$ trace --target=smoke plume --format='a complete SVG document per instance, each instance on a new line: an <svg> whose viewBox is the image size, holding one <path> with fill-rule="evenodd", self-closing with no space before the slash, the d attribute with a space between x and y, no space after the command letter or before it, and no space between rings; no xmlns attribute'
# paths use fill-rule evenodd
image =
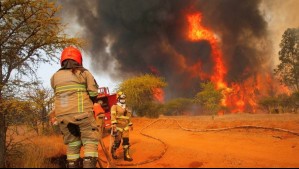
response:
<svg viewBox="0 0 299 169"><path fill-rule="evenodd" d="M186 34L188 25L186 15L193 12L202 12L202 24L214 32L220 40L219 43L228 72L225 80L230 83L237 82L241 82L265 69L271 72L273 61L271 51L272 46L268 36L267 23L260 9L261 1L257 0L165 0L90 0L86 1L78 0L60 0L63 7L62 17L67 18L74 18L81 28L82 34L88 41L90 45L88 50L92 58L93 67L94 71L109 73L114 79L124 79L133 75L144 73L153 73L165 77L168 84L166 91L167 98L189 96L194 96L199 90L199 84L202 80L196 74L201 72L207 74L212 74L214 64L211 58L211 46L207 41L191 42L186 38ZM202 63L199 70L190 70L198 62Z"/></svg>

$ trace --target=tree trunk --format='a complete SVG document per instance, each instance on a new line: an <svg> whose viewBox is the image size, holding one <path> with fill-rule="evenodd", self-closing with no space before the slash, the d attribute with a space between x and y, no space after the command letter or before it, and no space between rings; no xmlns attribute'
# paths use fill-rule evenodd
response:
<svg viewBox="0 0 299 169"><path fill-rule="evenodd" d="M4 168L5 166L5 162L6 146L6 130L5 121L5 117L3 112L1 112L0 119L0 168Z"/></svg>
<svg viewBox="0 0 299 169"><path fill-rule="evenodd" d="M6 145L6 128L5 119L5 115L3 111L3 108L1 108L0 111L0 168L4 168L5 167L5 163ZM0 45L0 107L2 107L2 96L3 82L2 65L2 49ZM1 2L0 4L0 11L1 9Z"/></svg>
<svg viewBox="0 0 299 169"><path fill-rule="evenodd" d="M2 70L3 66L2 59L2 47L0 44L0 108L1 106L0 111L0 168L4 168L5 167L6 143L6 132L7 128L6 126L5 115L3 111L2 104L2 97L3 82L3 74ZM2 9L1 5L2 5L0 1L0 13L2 13L1 9Z"/></svg>
<svg viewBox="0 0 299 169"><path fill-rule="evenodd" d="M42 130L41 134L44 134L45 130L46 115L46 107L43 103L42 114L41 112L42 115L41 116Z"/></svg>
<svg viewBox="0 0 299 169"><path fill-rule="evenodd" d="M6 158L5 159L6 149L6 128L7 130L5 119L5 115L1 108L0 111L0 168L4 168L5 166L5 160ZM0 106L2 103L2 87L0 87Z"/></svg>

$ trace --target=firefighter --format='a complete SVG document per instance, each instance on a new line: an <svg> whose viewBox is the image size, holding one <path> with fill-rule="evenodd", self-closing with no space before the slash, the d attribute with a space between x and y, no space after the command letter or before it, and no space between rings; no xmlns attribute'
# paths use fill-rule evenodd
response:
<svg viewBox="0 0 299 169"><path fill-rule="evenodd" d="M125 103L126 95L122 92L118 92L117 95L117 104L112 106L111 109L111 120L114 139L114 142L111 151L112 158L117 159L116 152L120 145L122 139L122 145L124 152L124 160L127 161L131 161L133 160L130 155L129 152L129 146L130 148L129 139L129 129L133 130L133 124L131 121L131 116L132 116L131 112L126 106L126 101Z"/></svg>
<svg viewBox="0 0 299 169"><path fill-rule="evenodd" d="M96 102L98 86L92 74L82 66L82 56L80 51L74 47L67 47L62 52L60 61L61 67L51 78L51 85L55 93L55 111L59 126L64 138L64 142L67 146L67 164L68 168L78 168L80 165L80 150L83 145L84 148L83 168L95 168L98 160L98 142L100 138L100 133L96 124L93 112L93 103Z"/></svg>

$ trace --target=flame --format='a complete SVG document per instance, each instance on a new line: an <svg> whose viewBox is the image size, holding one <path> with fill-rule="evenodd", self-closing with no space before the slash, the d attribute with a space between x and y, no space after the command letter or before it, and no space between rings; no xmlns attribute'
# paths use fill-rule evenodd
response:
<svg viewBox="0 0 299 169"><path fill-rule="evenodd" d="M164 92L162 88L154 88L153 91L153 95L155 100L161 103L164 103Z"/></svg>
<svg viewBox="0 0 299 169"><path fill-rule="evenodd" d="M198 62L191 66L190 65L188 69L190 72L194 72L195 73L191 74L191 77L199 77L201 79L208 79L209 77L209 75L208 74L203 72L201 68L202 67L202 63L200 62ZM199 69L199 73L198 71Z"/></svg>
<svg viewBox="0 0 299 169"><path fill-rule="evenodd" d="M215 64L213 70L213 74L209 79L215 84L217 89L224 89L226 92L230 90L227 86L227 84L224 80L225 77L227 73L227 70L225 66L224 67L223 56L221 51L219 48L218 43L219 45L218 40L213 32L211 31L207 28L201 25L202 17L201 13L195 13L188 15L187 18L189 25L188 35L187 35L189 40L194 41L198 41L205 40L209 42L211 46L212 52L212 58ZM221 102L223 106L227 106L226 96L224 93L224 98ZM203 74L199 72L201 79L206 79L206 75L201 75ZM201 69L196 69L199 70Z"/></svg>
<svg viewBox="0 0 299 169"><path fill-rule="evenodd" d="M274 79L272 74L264 72L254 76L247 79L241 83L231 82L229 87L225 79L228 71L224 61L222 52L219 46L220 41L214 33L210 30L202 25L202 17L201 13L197 12L195 13L187 14L187 20L189 25L187 35L187 39L194 42L199 41L209 41L211 48L211 56L214 63L213 71L213 75L208 75L201 72L198 73L201 80L208 79L212 81L215 85L217 89L222 89L223 99L221 102L222 106L227 107L233 113L248 111L255 112L258 106L257 100L264 96L269 96L269 89L272 89L273 91L277 90L276 93L289 93L286 87L281 87ZM202 63L197 64L193 65L191 70L197 71L201 71L201 67ZM246 68L244 74L246 71L250 71L250 68ZM223 114L223 112L219 112L219 114Z"/></svg>
<svg viewBox="0 0 299 169"><path fill-rule="evenodd" d="M152 66L148 66L149 70L150 68L151 73L156 74L154 75L159 75L160 73L156 67Z"/></svg>
<svg viewBox="0 0 299 169"><path fill-rule="evenodd" d="M164 103L164 97L165 99L164 95L165 97L164 90L161 88L153 88L155 89L151 89L153 90L153 94L154 100L160 102L160 103ZM153 66L149 66L149 68L154 75L159 75L160 73L157 68Z"/></svg>
<svg viewBox="0 0 299 169"><path fill-rule="evenodd" d="M227 88L227 84L224 80L225 75L227 74L227 70L225 66L224 65L222 53L218 46L218 41L214 33L207 28L201 25L202 15L199 13L196 13L192 14L187 16L187 17L190 28L188 34L188 36L189 40L194 41L199 41L204 40L209 41L212 51L212 57L215 64L214 69L213 67L214 73L210 79L216 84L217 89L220 89Z"/></svg>

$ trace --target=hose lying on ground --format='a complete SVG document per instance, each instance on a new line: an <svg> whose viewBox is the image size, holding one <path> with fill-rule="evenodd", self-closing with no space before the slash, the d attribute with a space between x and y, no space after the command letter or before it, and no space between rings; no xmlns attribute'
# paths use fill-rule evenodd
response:
<svg viewBox="0 0 299 169"><path fill-rule="evenodd" d="M224 128L212 129L191 129L183 127L176 119L167 119L169 120L173 120L176 122L180 129L187 131L194 132L215 132L231 130L236 129L259 129L270 130L274 131L283 132L295 135L295 136L299 136L299 133L292 131L280 128L276 128L259 126L249 125L245 125L233 127ZM152 159L151 159L136 163L119 163L115 165L118 166L135 166L147 164L158 160L162 158L168 149L168 147L165 142L164 142L160 139L149 135L142 132L148 128L152 125L156 123L161 120L166 120L164 119L158 119L153 122L149 124L145 127L140 130L140 134L144 136L158 141L162 143L164 147L163 151L160 154L160 155Z"/></svg>
<svg viewBox="0 0 299 169"><path fill-rule="evenodd" d="M154 158L147 160L135 163L115 163L117 164L112 163L113 165L118 166L137 166L147 164L158 160L162 158L166 152L168 148L165 142L164 143L161 139L153 137L153 136L148 135L142 132L144 131L144 130L148 128L152 125L161 120L162 119L158 119L153 122L152 122L145 127L141 129L139 133L144 136L158 141L162 143L164 147L162 153L161 151L160 155ZM105 163L106 163L108 162L102 159L99 160ZM110 158L110 157L111 156L107 157ZM112 167L111 165L110 167Z"/></svg>
<svg viewBox="0 0 299 169"><path fill-rule="evenodd" d="M182 126L178 121L179 120L173 119L178 125L182 130L194 132L212 132L223 131L237 129L259 129L270 130L275 131L284 132L298 136L299 136L299 133L292 131L280 128L265 127L261 126L247 125L238 126L234 127L223 128L213 129L189 129Z"/></svg>
<svg viewBox="0 0 299 169"><path fill-rule="evenodd" d="M140 130L140 134L144 136L158 141L162 143L164 147L162 153L161 151L160 155L154 158L147 160L136 163L125 163L115 164L118 166L135 166L147 164L158 160L162 158L166 152L168 148L168 147L165 142L164 142L160 139L149 135L142 132L146 129L157 122L161 120L162 119L158 119L148 125L142 129Z"/></svg>

